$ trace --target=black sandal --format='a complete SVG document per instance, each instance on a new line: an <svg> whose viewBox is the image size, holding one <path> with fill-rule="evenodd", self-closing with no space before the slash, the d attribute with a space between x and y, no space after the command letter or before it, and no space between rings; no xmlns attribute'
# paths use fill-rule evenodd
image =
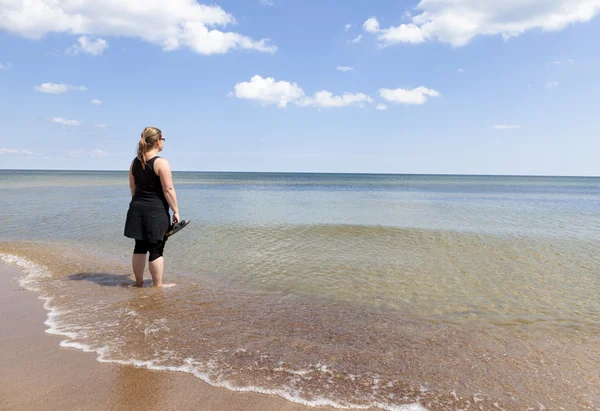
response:
<svg viewBox="0 0 600 411"><path fill-rule="evenodd" d="M169 231L166 233L165 238L167 238L178 232L188 225L191 221L192 220L183 220L181 221L173 224L169 227Z"/></svg>

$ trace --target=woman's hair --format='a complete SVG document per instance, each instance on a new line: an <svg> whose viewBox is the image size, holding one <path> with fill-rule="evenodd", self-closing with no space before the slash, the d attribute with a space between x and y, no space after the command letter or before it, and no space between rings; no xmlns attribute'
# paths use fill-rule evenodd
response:
<svg viewBox="0 0 600 411"><path fill-rule="evenodd" d="M137 157L140 161L142 165L142 168L145 168L146 162L144 155L146 152L153 148L162 137L162 133L160 129L153 127L146 127L141 134L141 137L138 146Z"/></svg>

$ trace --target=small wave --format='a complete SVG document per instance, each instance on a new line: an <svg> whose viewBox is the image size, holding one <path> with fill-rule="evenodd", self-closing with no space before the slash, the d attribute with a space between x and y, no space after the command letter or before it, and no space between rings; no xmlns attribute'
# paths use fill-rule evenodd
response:
<svg viewBox="0 0 600 411"><path fill-rule="evenodd" d="M22 287L31 291L38 291L38 288L34 284L37 279L49 277L51 276L50 271L45 267L39 264L37 264L25 258L16 255L0 253L0 259L6 263L10 264L14 264L20 267L27 275L23 277L19 280L19 283Z"/></svg>

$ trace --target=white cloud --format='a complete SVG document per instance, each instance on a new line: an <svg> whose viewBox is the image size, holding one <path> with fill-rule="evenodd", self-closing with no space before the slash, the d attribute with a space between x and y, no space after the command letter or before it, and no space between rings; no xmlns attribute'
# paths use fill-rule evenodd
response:
<svg viewBox="0 0 600 411"><path fill-rule="evenodd" d="M82 52L96 56L101 55L104 50L109 47L107 41L103 39L99 39L92 41L86 36L82 36L77 39L78 43L75 44L70 48L66 51L70 54L76 55Z"/></svg>
<svg viewBox="0 0 600 411"><path fill-rule="evenodd" d="M169 0L167 8L164 1L152 0L107 0L103 1L93 0L61 1L51 0L36 0L26 1L0 0L0 28L10 33L32 39L39 39L50 33L65 33L77 35L134 37L160 46L166 51L186 47L200 54L220 54L239 49L274 53L276 48L268 38L256 40L235 32L226 32L216 29L237 23L235 18L219 6L199 4L194 0Z"/></svg>
<svg viewBox="0 0 600 411"><path fill-rule="evenodd" d="M462 68L460 68L456 71L459 73L463 73L466 71Z"/></svg>
<svg viewBox="0 0 600 411"><path fill-rule="evenodd" d="M564 64L574 64L575 62L576 61L572 59L569 59L565 60L559 60L553 61L553 64L557 65Z"/></svg>
<svg viewBox="0 0 600 411"><path fill-rule="evenodd" d="M337 65L336 70L344 72L353 71L354 69L354 68L347 66L338 66Z"/></svg>
<svg viewBox="0 0 600 411"><path fill-rule="evenodd" d="M408 104L414 104L418 105L423 104L427 101L429 97L437 97L440 95L438 91L422 87L418 87L411 90L398 88L399 89L391 89L383 88L379 90L380 96L384 99L390 102Z"/></svg>
<svg viewBox="0 0 600 411"><path fill-rule="evenodd" d="M238 98L258 101L264 104L277 104L278 107L284 108L290 103L294 103L299 106L309 106L322 108L333 107L343 107L353 105L357 105L362 106L366 103L372 103L374 99L363 93L345 93L340 96L336 96L332 93L326 90L320 91L316 93L311 97L306 96L303 90L295 83L284 81L277 81L272 77L263 78L258 75L254 75L249 82L243 82L237 83L234 87L234 91L230 93Z"/></svg>
<svg viewBox="0 0 600 411"><path fill-rule="evenodd" d="M352 26L353 25L349 23L347 24L346 24L344 28L346 30L344 31L349 31Z"/></svg>
<svg viewBox="0 0 600 411"><path fill-rule="evenodd" d="M353 39L348 41L349 44L356 44L361 42L362 38L362 34L359 34L358 36Z"/></svg>
<svg viewBox="0 0 600 411"><path fill-rule="evenodd" d="M387 110L387 106L383 104L378 104L376 107L377 110L384 111L382 110Z"/></svg>
<svg viewBox="0 0 600 411"><path fill-rule="evenodd" d="M75 86L67 84L61 84L63 83L58 84L50 82L33 87L36 91L41 92L53 94L61 94L66 92L75 90L80 91L86 91L88 88L81 86Z"/></svg>
<svg viewBox="0 0 600 411"><path fill-rule="evenodd" d="M97 105L101 105L103 104L101 100L96 99L92 99L94 100L91 100L91 104Z"/></svg>
<svg viewBox="0 0 600 411"><path fill-rule="evenodd" d="M261 0L258 2L262 5L269 6L273 6L274 4L275 3L271 0Z"/></svg>
<svg viewBox="0 0 600 411"><path fill-rule="evenodd" d="M520 127L520 125L507 125L501 124L503 125L493 125L492 128L496 130L504 130L515 129L519 129Z"/></svg>
<svg viewBox="0 0 600 411"><path fill-rule="evenodd" d="M6 64L0 63L0 70L6 70L10 68L11 66L11 64L9 63L4 63Z"/></svg>
<svg viewBox="0 0 600 411"><path fill-rule="evenodd" d="M551 81L546 84L546 88L548 88L549 89L558 87L560 83L555 81Z"/></svg>
<svg viewBox="0 0 600 411"><path fill-rule="evenodd" d="M378 20L374 17L371 17L364 22L363 26L364 30L370 33L376 33L380 31L380 28Z"/></svg>
<svg viewBox="0 0 600 411"><path fill-rule="evenodd" d="M99 128L104 128L108 127L108 124L98 123L97 123L92 126Z"/></svg>
<svg viewBox="0 0 600 411"><path fill-rule="evenodd" d="M344 107L353 105L357 105L363 107L365 103L372 103L374 99L363 93L345 93L341 96L335 96L330 91L325 90L315 93L313 97L307 97L300 100L297 104L301 106L310 106L322 108L339 107Z"/></svg>
<svg viewBox="0 0 600 411"><path fill-rule="evenodd" d="M107 157L110 153L99 149L95 149L91 151L90 157L95 158L102 158Z"/></svg>
<svg viewBox="0 0 600 411"><path fill-rule="evenodd" d="M257 74L251 78L250 82L241 82L236 84L234 88L236 98L260 101L264 104L276 104L280 107L285 107L290 102L298 99L304 96L304 92L297 84L284 81L276 81L272 77L263 78Z"/></svg>
<svg viewBox="0 0 600 411"><path fill-rule="evenodd" d="M65 119L61 117L56 117L52 119L53 122L59 124L71 126L78 126L82 124L79 121L75 120L71 120Z"/></svg>
<svg viewBox="0 0 600 411"><path fill-rule="evenodd" d="M371 17L364 22L363 27L366 32L376 34L381 47L402 43L419 43L436 40L456 46L466 45L474 38L481 35L500 35L505 39L518 36L529 30L538 29L545 31L556 31L564 29L571 24L590 21L600 12L600 1L596 0L427 0L421 0L415 9L421 13L411 17L410 23L382 29L376 17Z"/></svg>
<svg viewBox="0 0 600 411"><path fill-rule="evenodd" d="M19 155L17 154L33 155L33 152L29 150L21 150L6 148L0 148L0 154L14 154Z"/></svg>

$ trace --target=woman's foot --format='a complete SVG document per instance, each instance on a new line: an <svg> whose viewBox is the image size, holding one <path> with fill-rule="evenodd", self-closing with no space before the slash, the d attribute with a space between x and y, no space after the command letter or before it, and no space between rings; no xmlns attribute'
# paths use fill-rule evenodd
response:
<svg viewBox="0 0 600 411"><path fill-rule="evenodd" d="M174 287L177 284L173 283L167 283L165 284L155 285L155 287L168 288Z"/></svg>

